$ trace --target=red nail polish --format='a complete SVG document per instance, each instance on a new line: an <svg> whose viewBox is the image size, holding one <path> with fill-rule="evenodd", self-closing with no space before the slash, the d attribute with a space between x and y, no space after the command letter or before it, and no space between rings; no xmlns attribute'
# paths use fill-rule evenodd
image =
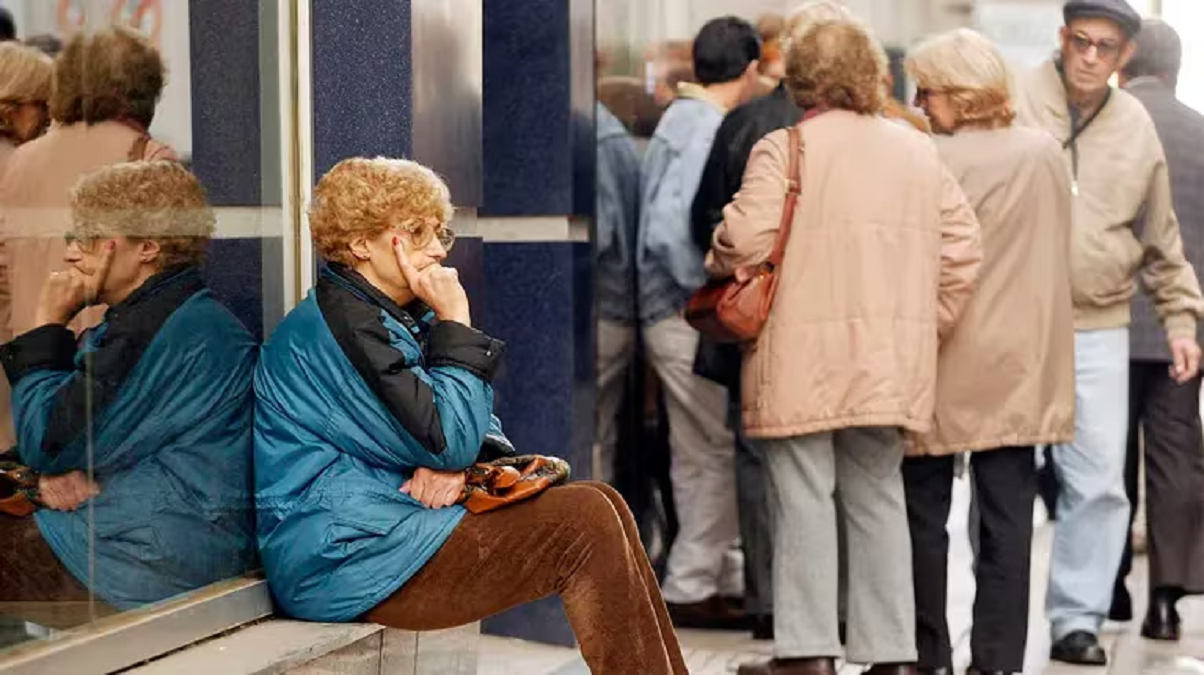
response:
<svg viewBox="0 0 1204 675"><path fill-rule="evenodd" d="M393 236L392 242L393 246L395 246L399 245L400 241L399 237L395 236L394 238Z"/></svg>
<svg viewBox="0 0 1204 675"><path fill-rule="evenodd" d="M112 251L115 250L115 242L113 241L109 241L106 246L108 251Z"/></svg>

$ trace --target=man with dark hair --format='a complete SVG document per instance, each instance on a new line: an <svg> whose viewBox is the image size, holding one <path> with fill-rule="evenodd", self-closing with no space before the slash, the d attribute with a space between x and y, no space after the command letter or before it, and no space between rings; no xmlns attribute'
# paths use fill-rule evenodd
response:
<svg viewBox="0 0 1204 675"><path fill-rule="evenodd" d="M6 9L0 6L0 42L13 41L17 39L17 32L14 20L12 14Z"/></svg>
<svg viewBox="0 0 1204 675"><path fill-rule="evenodd" d="M1140 292L1134 296L1130 334L1129 430L1125 482L1133 512L1139 503L1138 468L1143 447L1139 440L1139 429L1143 432L1149 548L1149 606L1141 632L1146 639L1179 640L1180 622L1175 603L1186 595L1204 592L1204 453L1200 414L1200 377L1180 385L1168 374L1172 359L1164 329L1159 324L1150 295ZM1204 259L1204 117L1178 100L1175 93L1182 56L1182 44L1176 31L1162 20L1147 19L1136 39L1136 54L1122 70L1119 83L1147 109L1166 154L1175 212L1178 216L1186 258L1198 271ZM1131 601L1124 581L1132 567L1131 539L1127 543L1113 594L1112 619L1132 619Z"/></svg>
<svg viewBox="0 0 1204 675"><path fill-rule="evenodd" d="M1052 632L1051 659L1075 664L1104 666L1108 658L1097 637L1108 609L1127 534L1130 507L1124 484L1128 431L1130 364L1130 301L1140 276L1166 334L1170 380L1178 386L1197 381L1201 350L1196 341L1197 323L1204 308L1196 275L1184 256L1163 146L1147 111L1129 92L1112 90L1109 78L1126 67L1134 53L1134 38L1142 29L1141 19L1126 0L1070 0L1064 5L1065 25L1060 32L1061 55L1034 72L1022 88L1021 122L1047 130L1061 143L1071 180L1073 221L1070 261L1075 317L1076 424L1074 441L1053 448L1059 491L1046 609Z"/></svg>
<svg viewBox="0 0 1204 675"><path fill-rule="evenodd" d="M681 83L677 97L661 119L646 152L641 169L640 223L636 251L640 306L639 319L649 361L662 383L668 416L673 490L680 528L669 555L663 593L675 622L681 627L733 629L746 625L743 614L730 608L723 597L742 593L742 563L735 553L738 539L734 468L734 436L726 424L727 394L721 386L693 375L693 362L700 335L682 319L682 311L693 292L705 283L704 256L691 239L690 210L715 134L727 111L750 99L758 82L759 37L754 26L733 16L707 22L693 41L693 61L696 83Z"/></svg>

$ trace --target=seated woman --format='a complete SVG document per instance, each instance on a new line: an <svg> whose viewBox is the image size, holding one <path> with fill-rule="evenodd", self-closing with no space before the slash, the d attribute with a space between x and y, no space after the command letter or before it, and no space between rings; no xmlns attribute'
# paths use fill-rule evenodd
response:
<svg viewBox="0 0 1204 675"><path fill-rule="evenodd" d="M72 589L86 595L84 586L119 610L156 601L244 572L254 566L253 514L251 510L252 390L257 343L241 323L207 291L198 269L216 221L198 179L175 162L157 161L114 165L82 179L72 195L73 234L65 257L70 269L51 275L41 295L34 328L0 348L0 359L12 386L19 459L41 474L41 509L31 518L0 517L0 600L53 600ZM67 325L86 305L109 304L103 323L85 333L79 343ZM95 484L84 476L91 464ZM90 498L92 508L78 508Z"/></svg>
<svg viewBox="0 0 1204 675"><path fill-rule="evenodd" d="M329 264L311 295L287 316L263 349L256 377L256 494L261 555L276 602L288 614L312 621L352 621L360 618L407 630L432 630L470 623L555 593L562 599L586 661L594 673L687 673L677 640L629 510L615 491L599 483L577 483L551 489L533 499L478 516L455 504L465 488L465 467L510 447L492 415L493 396L491 382L505 345L472 327L468 301L454 269L442 266L453 238L446 225L453 213L447 186L429 169L406 160L354 158L339 163L318 184L309 216L316 249Z"/></svg>

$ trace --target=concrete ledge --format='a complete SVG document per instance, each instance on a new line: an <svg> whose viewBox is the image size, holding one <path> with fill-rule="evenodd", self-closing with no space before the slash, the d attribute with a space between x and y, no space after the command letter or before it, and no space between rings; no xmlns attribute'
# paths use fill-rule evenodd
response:
<svg viewBox="0 0 1204 675"><path fill-rule="evenodd" d="M344 675L476 675L479 623L449 630L420 633L389 629L373 624L325 624L276 619L270 619L191 647L126 672L141 675L209 675L213 673L237 675L322 675L333 673Z"/></svg>

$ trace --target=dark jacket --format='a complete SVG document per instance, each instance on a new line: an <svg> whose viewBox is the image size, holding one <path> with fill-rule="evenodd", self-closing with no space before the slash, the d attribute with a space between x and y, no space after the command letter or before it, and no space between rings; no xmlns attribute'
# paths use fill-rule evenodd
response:
<svg viewBox="0 0 1204 675"><path fill-rule="evenodd" d="M431 510L399 489L420 466L443 471L462 470L477 460L513 452L491 413L493 402L492 378L504 349L503 344L472 328L454 322L436 323L425 308L401 308L351 269L334 265L324 270L315 290L286 317L264 346L255 380L255 455L259 545L269 585L281 610L296 618L320 621L352 621L402 587L441 547L465 514L462 506Z"/></svg>
<svg viewBox="0 0 1204 675"><path fill-rule="evenodd" d="M1178 219L1185 257L1199 275L1204 262L1204 146L1204 116L1179 101L1172 89L1160 80L1153 78L1138 78L1129 83L1127 91L1139 100L1150 114L1165 152L1172 188L1174 209ZM1149 295L1140 284L1133 300L1130 333L1130 354L1132 360L1171 362L1166 333L1157 317Z"/></svg>
<svg viewBox="0 0 1204 675"><path fill-rule="evenodd" d="M0 355L12 387L20 459L41 473L58 474L91 468L102 490L89 507L73 511L39 510L35 516L41 534L70 573L113 606L126 609L157 601L241 574L255 566L252 500L252 381L258 344L240 322L206 290L198 270L190 268L153 276L125 300L107 310L103 323L85 333L78 347L73 332L60 324L36 328L0 348Z"/></svg>
<svg viewBox="0 0 1204 675"><path fill-rule="evenodd" d="M768 95L750 102L732 111L724 120L716 134L692 208L691 231L694 242L704 254L710 250L713 232L723 221L723 209L732 202L741 185L745 169L754 145L769 133L798 123L804 113L792 100L784 85L780 85ZM740 390L739 376L741 356L738 346L713 344L703 337L696 356L695 373L728 387L735 398Z"/></svg>
<svg viewBox="0 0 1204 675"><path fill-rule="evenodd" d="M733 199L740 188L747 162L755 144L769 133L796 124L801 120L803 113L794 103L784 85L780 85L768 95L750 102L734 110L725 118L718 131L705 166L700 185L692 206L692 233L695 243L704 254L710 250L712 233L723 220L723 210Z"/></svg>

